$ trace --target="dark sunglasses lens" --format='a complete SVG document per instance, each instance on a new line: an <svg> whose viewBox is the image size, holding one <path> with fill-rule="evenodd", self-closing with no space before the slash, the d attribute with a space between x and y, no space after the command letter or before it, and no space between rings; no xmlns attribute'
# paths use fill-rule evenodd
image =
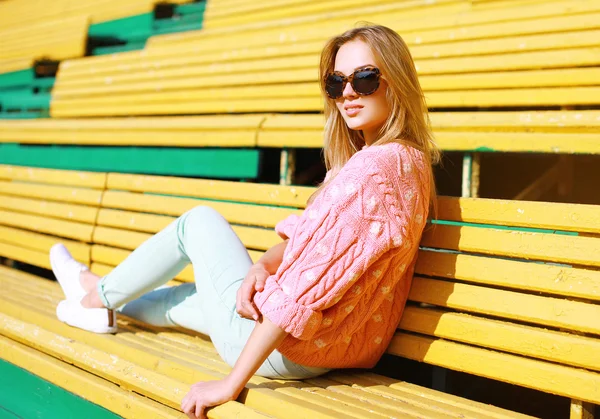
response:
<svg viewBox="0 0 600 419"><path fill-rule="evenodd" d="M343 79L340 75L332 74L327 77L325 84L325 89L330 98L335 98L342 96L343 92L343 87L344 83Z"/></svg>
<svg viewBox="0 0 600 419"><path fill-rule="evenodd" d="M356 92L360 94L365 95L371 94L375 92L379 86L379 77L377 72L373 70L365 70L357 72L354 76L352 84L353 88Z"/></svg>

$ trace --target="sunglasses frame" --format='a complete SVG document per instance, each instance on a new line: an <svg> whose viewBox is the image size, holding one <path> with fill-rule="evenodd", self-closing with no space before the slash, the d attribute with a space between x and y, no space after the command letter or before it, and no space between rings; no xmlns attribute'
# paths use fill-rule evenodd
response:
<svg viewBox="0 0 600 419"><path fill-rule="evenodd" d="M325 91L328 97L332 99L337 99L343 96L343 92L348 82L351 84L354 91L360 96L367 96L372 94L376 92L380 85L381 73L378 67L372 66L364 66L356 69L353 73L346 77L343 73L336 71L328 73L324 78ZM372 91L368 93L361 93L357 91L353 83L355 75L358 73L367 70L373 70L377 76L376 80L377 84L376 88ZM342 79L342 93L336 97L332 97L327 90L327 79L332 75L339 75Z"/></svg>

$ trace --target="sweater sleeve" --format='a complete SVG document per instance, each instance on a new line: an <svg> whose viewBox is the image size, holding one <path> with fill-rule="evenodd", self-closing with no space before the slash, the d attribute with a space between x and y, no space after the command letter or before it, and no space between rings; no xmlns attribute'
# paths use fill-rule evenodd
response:
<svg viewBox="0 0 600 419"><path fill-rule="evenodd" d="M310 339L319 328L322 318L322 311L335 305L355 282L384 253L393 247L403 247L402 230L389 211L401 203L396 193L374 165L341 171L316 200L310 211L305 211L297 220L296 233L290 240L284 254L283 262L276 273L268 278L263 291L255 293L254 301L261 313L294 337L304 340ZM353 310L351 305L346 310Z"/></svg>
<svg viewBox="0 0 600 419"><path fill-rule="evenodd" d="M275 229L276 233L284 240L291 238L293 235L296 227L300 218L297 214L292 214L275 225Z"/></svg>

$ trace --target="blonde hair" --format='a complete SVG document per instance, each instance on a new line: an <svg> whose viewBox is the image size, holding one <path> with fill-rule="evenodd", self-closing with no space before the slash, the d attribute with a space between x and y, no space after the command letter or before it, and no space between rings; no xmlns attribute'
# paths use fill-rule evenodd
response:
<svg viewBox="0 0 600 419"><path fill-rule="evenodd" d="M436 194L432 166L440 161L440 152L433 139L427 107L411 54L403 39L394 31L382 25L371 25L357 27L330 39L325 45L321 54L319 71L321 91L325 99L324 113L326 118L323 151L326 169L330 172L328 177L311 196L308 200L309 204L337 174L345 164L365 143L362 132L349 129L339 111L334 100L329 98L326 94L323 81L326 75L334 70L336 56L341 46L350 41L361 40L370 47L375 59L376 63L387 83L386 98L392 111L381 128L377 139L371 145L380 145L393 142L409 145L423 152L430 168L431 188L431 203L435 212Z"/></svg>

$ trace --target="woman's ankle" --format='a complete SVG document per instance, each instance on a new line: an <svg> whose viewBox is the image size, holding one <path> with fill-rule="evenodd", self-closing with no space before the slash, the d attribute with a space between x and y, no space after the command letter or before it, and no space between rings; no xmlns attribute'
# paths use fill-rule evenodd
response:
<svg viewBox="0 0 600 419"><path fill-rule="evenodd" d="M79 280L82 287L88 294L93 290L95 290L99 281L101 280L101 277L91 272L86 270L81 272L80 275Z"/></svg>
<svg viewBox="0 0 600 419"><path fill-rule="evenodd" d="M80 303L85 308L106 308L104 304L100 298L96 289L95 288L92 290L87 294L83 297Z"/></svg>

